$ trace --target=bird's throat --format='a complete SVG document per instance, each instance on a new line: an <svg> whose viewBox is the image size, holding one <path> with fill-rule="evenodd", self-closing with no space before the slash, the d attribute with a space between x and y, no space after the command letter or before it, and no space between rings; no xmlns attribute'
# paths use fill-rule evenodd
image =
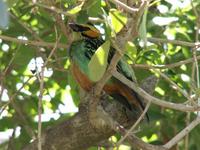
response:
<svg viewBox="0 0 200 150"><path fill-rule="evenodd" d="M78 41L82 39L83 39L81 35L81 33L77 32L73 32L73 41Z"/></svg>

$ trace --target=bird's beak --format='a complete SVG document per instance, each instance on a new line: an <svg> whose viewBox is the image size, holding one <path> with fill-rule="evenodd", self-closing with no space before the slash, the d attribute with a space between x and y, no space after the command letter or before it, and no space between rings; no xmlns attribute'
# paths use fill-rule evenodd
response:
<svg viewBox="0 0 200 150"><path fill-rule="evenodd" d="M75 23L70 23L68 24L71 29L75 32L80 32L80 25L79 25Z"/></svg>
<svg viewBox="0 0 200 150"><path fill-rule="evenodd" d="M79 32L84 36L90 37L91 38L95 38L99 36L100 34L100 32L94 27L89 25L79 24L73 23L69 23L69 27L75 32Z"/></svg>

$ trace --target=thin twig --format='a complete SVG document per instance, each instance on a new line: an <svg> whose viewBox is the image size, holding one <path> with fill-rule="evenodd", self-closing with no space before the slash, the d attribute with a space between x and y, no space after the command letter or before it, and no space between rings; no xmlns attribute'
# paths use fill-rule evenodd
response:
<svg viewBox="0 0 200 150"><path fill-rule="evenodd" d="M68 17L71 17L72 18L76 16L73 14L71 14L61 9L57 8L54 6L48 6L41 3L33 3L38 6L49 10L58 14L62 14ZM88 18L90 22L97 23L103 22L105 21L99 18L90 17Z"/></svg>
<svg viewBox="0 0 200 150"><path fill-rule="evenodd" d="M28 124L25 118L22 114L23 114L19 108L17 106L13 100L17 94L26 84L27 83L30 81L28 80L32 78L29 78L20 88L17 92L17 93L15 93L10 97L9 95L9 101L3 106L1 111L0 114L1 116L1 114L10 103L11 103L11 104L15 110L19 117L23 122L24 127L27 132L30 136L30 137L34 138L35 136L35 135L32 129L26 125ZM2 75L1 80L3 80L7 74L7 73L17 54L17 53L19 50L21 46L22 45L19 45L13 56L4 70Z"/></svg>
<svg viewBox="0 0 200 150"><path fill-rule="evenodd" d="M104 23L104 20L100 18L90 17L88 17L88 20L93 23Z"/></svg>
<svg viewBox="0 0 200 150"><path fill-rule="evenodd" d="M191 47L200 46L200 43L198 42L195 43L182 41L176 40L163 39L159 38L155 38L151 37L152 38L148 38L146 39L150 42L157 43L168 43L182 46L186 46Z"/></svg>
<svg viewBox="0 0 200 150"><path fill-rule="evenodd" d="M50 6L40 3L34 3L34 5L36 5L42 8L44 8L52 11L57 13L58 14L62 14L69 17L73 17L76 15L72 14L71 14L66 11L60 10L62 9L57 8L54 6Z"/></svg>
<svg viewBox="0 0 200 150"><path fill-rule="evenodd" d="M47 64L57 48L57 45L59 40L56 28L55 27L56 38L56 42L53 49L51 51L48 57L44 63L42 67L42 69L40 73L40 91L38 105L38 150L42 150L42 141L41 137L42 129L42 117L41 119L42 111L42 101L43 97L44 83L44 71Z"/></svg>
<svg viewBox="0 0 200 150"><path fill-rule="evenodd" d="M54 47L55 45L55 43L51 42L43 42L39 41L25 40L15 38L3 35L0 35L0 39L13 42L20 43L24 44L37 46L48 47ZM69 47L65 44L58 43L57 46L57 48L67 48Z"/></svg>
<svg viewBox="0 0 200 150"><path fill-rule="evenodd" d="M179 92L189 100L191 101L192 100L188 93L183 90L175 83L167 76L163 73L156 69L154 66L148 65L148 68L153 70L153 71L157 73L162 77L168 82L173 85L176 89L177 91L178 89L178 93Z"/></svg>
<svg viewBox="0 0 200 150"><path fill-rule="evenodd" d="M11 59L3 72L3 76L5 76L8 70L11 66L11 65L13 62L17 54L17 53L19 50L21 46L20 44L13 55L13 57ZM3 80L2 77L1 80Z"/></svg>
<svg viewBox="0 0 200 150"><path fill-rule="evenodd" d="M200 23L199 20L200 19L199 14L195 6L194 5L192 0L191 1L191 3L192 9L196 17L196 25L197 27L195 37L195 42L199 42L198 38L199 34Z"/></svg>
<svg viewBox="0 0 200 150"><path fill-rule="evenodd" d="M189 144L189 135L188 133L185 137L184 142L185 150L188 150ZM192 67L191 80L193 83L195 76L195 64L193 60ZM186 126L188 126L190 122L191 114L191 112L187 112L186 121ZM193 87L191 85L190 88L189 94L192 95L193 91ZM193 103L191 102L193 101L189 101L189 104Z"/></svg>
<svg viewBox="0 0 200 150"><path fill-rule="evenodd" d="M133 67L137 68L150 69L153 67L159 69L169 69L181 66L181 65L190 63L194 62L194 58L188 58L190 59L183 60L176 63L169 64L163 65L155 65L141 64L133 64ZM195 58L198 60L200 59L200 55Z"/></svg>
<svg viewBox="0 0 200 150"><path fill-rule="evenodd" d="M189 134L186 134L184 141L185 150L188 150L189 144ZM191 114L190 112L187 112L186 121L186 126L188 126L190 122L190 118Z"/></svg>
<svg viewBox="0 0 200 150"><path fill-rule="evenodd" d="M3 93L4 89L3 80L1 80L0 83L0 105L1 107Z"/></svg>
<svg viewBox="0 0 200 150"><path fill-rule="evenodd" d="M136 127L141 121L144 117L150 106L151 102L152 101L149 101L146 106L143 112L134 124L127 132L117 143L117 146L121 145L121 144L133 131Z"/></svg>
<svg viewBox="0 0 200 150"><path fill-rule="evenodd" d="M139 9L138 8L134 8L130 7L118 0L110 0L110 1L119 6L129 13L131 13L131 14L139 11Z"/></svg>
<svg viewBox="0 0 200 150"><path fill-rule="evenodd" d="M174 86L178 92L179 92L189 100L192 100L188 93L182 89L174 82L166 75L163 73L155 69L152 69L157 73L168 82Z"/></svg>
<svg viewBox="0 0 200 150"><path fill-rule="evenodd" d="M168 150L165 148L161 145L154 145L147 143L143 141L139 138L136 136L132 134L128 136L127 139L131 146L134 147L139 148L137 149L148 150ZM115 123L114 130L118 133L119 133L124 136L124 135L128 134L127 133L126 129L121 126L117 123Z"/></svg>
<svg viewBox="0 0 200 150"><path fill-rule="evenodd" d="M197 87L199 90L200 86L199 71L199 67L197 59L197 52L198 46L197 46L192 49L193 51L194 65L195 65L196 77ZM192 0L191 1L191 5L194 13L196 17L196 25L197 27L196 31L195 42L199 42L199 38L198 40L199 34L200 23L199 21L200 17L196 8L194 5ZM200 105L200 99L198 96L197 101L198 99L198 105ZM198 112L198 116L200 116L200 112Z"/></svg>
<svg viewBox="0 0 200 150"><path fill-rule="evenodd" d="M27 119L27 115L25 114L24 113L20 106L18 105L17 105L16 101L11 101L11 104L14 109L16 113L16 115L19 121L20 119L20 123L22 123L22 125L21 125L26 131L29 136L33 139L37 138L36 137L36 135L33 128L31 127Z"/></svg>
<svg viewBox="0 0 200 150"><path fill-rule="evenodd" d="M37 40L42 42L43 40L37 35L35 31L34 31L29 27L28 26L26 23L21 21L21 19L16 16L15 15L12 10L11 8L9 15L14 19L27 31Z"/></svg>
<svg viewBox="0 0 200 150"><path fill-rule="evenodd" d="M162 147L166 147L164 148L169 149L175 145L177 143L185 136L193 129L200 123L200 117L198 117L193 121L185 128L174 137Z"/></svg>
<svg viewBox="0 0 200 150"><path fill-rule="evenodd" d="M40 75L41 73L40 80L40 91L38 103L38 150L42 150L42 141L41 137L42 127L42 117L41 119L42 111L42 100L43 96L44 82L44 71L45 67L43 66Z"/></svg>
<svg viewBox="0 0 200 150"><path fill-rule="evenodd" d="M11 66L11 65L13 62L15 58L17 53L19 50L21 46L22 45L19 45L14 54L13 55L13 56L4 70L0 77L0 87L1 87L0 91L1 89L0 94L0 102L1 104L1 100L3 93L4 88L3 87L3 81L8 71Z"/></svg>
<svg viewBox="0 0 200 150"><path fill-rule="evenodd" d="M191 81L194 82L195 80L195 70L198 70L198 63L197 59L198 60L195 47L193 49L193 59L194 59L192 67ZM198 42L199 28L199 22L198 20L199 16L195 7L194 6L193 1L191 0L190 2L194 13L197 19L196 22L197 27L196 31L195 42ZM185 150L187 150L189 146L189 135L188 133L185 137L184 142ZM186 126L188 126L190 122L191 114L192 113L188 112L186 118ZM199 71L197 71L197 84L199 84ZM190 95L194 94L193 93L193 86L191 86L190 89ZM192 101L189 102L192 103Z"/></svg>
<svg viewBox="0 0 200 150"><path fill-rule="evenodd" d="M30 76L32 77L28 78L28 80L24 82L22 86L12 95L8 102L3 105L0 112L0 117L2 113L9 104L13 101L16 96L24 87L34 76Z"/></svg>
<svg viewBox="0 0 200 150"><path fill-rule="evenodd" d="M23 123L23 125L25 129L31 138L35 138L35 135L33 130L28 125L28 123L25 118L23 114L20 109L16 106L14 99L18 93L22 90L25 85L27 85L27 83L34 77L32 76L27 80L23 83L23 84L13 95L9 96L9 101L5 104L3 105L1 109L0 115L1 117L1 115L8 105L11 103L12 106L15 110L18 116L21 120Z"/></svg>

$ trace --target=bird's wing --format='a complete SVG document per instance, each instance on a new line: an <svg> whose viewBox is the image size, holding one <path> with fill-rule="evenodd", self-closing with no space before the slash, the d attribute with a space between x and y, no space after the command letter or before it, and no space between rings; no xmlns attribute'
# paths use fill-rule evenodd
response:
<svg viewBox="0 0 200 150"><path fill-rule="evenodd" d="M122 74L128 79L134 82L136 82L136 77L134 71L130 65L122 58L118 63L117 66L117 71Z"/></svg>
<svg viewBox="0 0 200 150"><path fill-rule="evenodd" d="M121 59L120 59L117 65L117 71L123 75L128 79L134 82L136 82L136 77L134 71L130 65L124 60L124 58L123 58ZM114 54L116 50L112 47L111 46L109 55L108 59L108 63L110 63L111 60L114 55Z"/></svg>

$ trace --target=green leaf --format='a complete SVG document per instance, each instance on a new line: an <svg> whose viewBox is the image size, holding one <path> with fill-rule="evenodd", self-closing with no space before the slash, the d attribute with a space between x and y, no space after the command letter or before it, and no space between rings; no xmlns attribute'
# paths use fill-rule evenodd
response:
<svg viewBox="0 0 200 150"><path fill-rule="evenodd" d="M190 53L192 52L188 51L188 49L184 47L181 48L183 54L185 57L186 58L190 58L192 54Z"/></svg>
<svg viewBox="0 0 200 150"><path fill-rule="evenodd" d="M76 19L77 21L77 23L84 24L87 22L88 22L88 16L89 18L87 11L85 10L83 10L79 12Z"/></svg>
<svg viewBox="0 0 200 150"><path fill-rule="evenodd" d="M81 11L83 4L82 2L81 4L75 7L68 11L67 10L68 13L73 15L79 13L77 12Z"/></svg>
<svg viewBox="0 0 200 150"><path fill-rule="evenodd" d="M143 15L141 23L139 29L139 35L143 42L144 42L144 46L146 47L147 43L147 35L146 26L147 16L148 8L146 7Z"/></svg>
<svg viewBox="0 0 200 150"><path fill-rule="evenodd" d="M77 84L72 76L72 74L68 74L68 85L69 83L71 90L70 88L70 93L72 97L73 101L76 106L78 106L79 102L80 102L80 98L78 94L77 94L79 89Z"/></svg>
<svg viewBox="0 0 200 150"><path fill-rule="evenodd" d="M128 41L125 46L126 52L128 53L126 53L129 57L134 58L136 57L137 51L136 46L132 43L134 42Z"/></svg>
<svg viewBox="0 0 200 150"><path fill-rule="evenodd" d="M90 8L86 10L88 10L88 15L89 13L91 17L98 17L99 14L101 14L101 0L96 0L94 4L89 7Z"/></svg>
<svg viewBox="0 0 200 150"><path fill-rule="evenodd" d="M115 33L117 33L123 28L127 21L127 17L125 16L126 15L121 12L121 11L114 9L110 9L109 16L111 17L111 21L113 29L114 29Z"/></svg>
<svg viewBox="0 0 200 150"><path fill-rule="evenodd" d="M110 45L110 41L107 41L101 45L96 51L94 55L92 57L88 65L89 71L89 76L92 81L96 82L100 80L106 70L107 66L107 61Z"/></svg>
<svg viewBox="0 0 200 150"><path fill-rule="evenodd" d="M27 67L27 65L31 59L35 57L35 50L29 47L29 45L24 45L26 46L22 45L24 46L20 46L20 50L15 54L15 59L13 60L13 64L15 64L15 70L16 68L18 72L20 72L24 71Z"/></svg>

